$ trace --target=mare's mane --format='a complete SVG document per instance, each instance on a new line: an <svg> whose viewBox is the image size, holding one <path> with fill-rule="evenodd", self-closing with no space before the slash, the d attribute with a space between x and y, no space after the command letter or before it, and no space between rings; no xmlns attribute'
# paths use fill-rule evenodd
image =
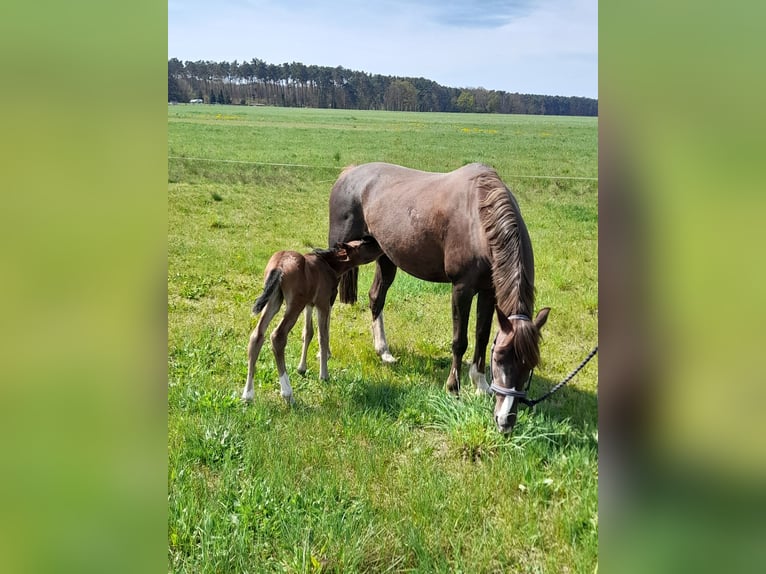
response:
<svg viewBox="0 0 766 574"><path fill-rule="evenodd" d="M498 310L506 316L513 314L523 314L531 318L534 306L534 289L531 262L526 260L525 253L531 253L527 235L520 229L524 225L518 206L511 193L493 170L478 177L476 183L480 198L479 207L479 216L490 246L492 266L492 276ZM535 366L539 361L539 331L531 321L520 321L515 323L515 335L513 339L514 352L526 365Z"/></svg>

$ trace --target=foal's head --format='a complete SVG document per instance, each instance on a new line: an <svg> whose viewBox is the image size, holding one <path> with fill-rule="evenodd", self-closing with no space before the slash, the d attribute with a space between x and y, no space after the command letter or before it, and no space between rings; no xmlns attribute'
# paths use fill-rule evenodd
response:
<svg viewBox="0 0 766 574"><path fill-rule="evenodd" d="M366 264L372 262L380 256L382 252L376 240L370 236L366 236L361 239L336 244L336 249L338 254L338 258L349 264L349 266L357 266Z"/></svg>
<svg viewBox="0 0 766 574"><path fill-rule="evenodd" d="M370 236L365 236L362 239L338 243L332 249L316 250L313 252L320 257L330 265L338 275L339 275L355 267L369 263L378 258L383 253L375 239Z"/></svg>

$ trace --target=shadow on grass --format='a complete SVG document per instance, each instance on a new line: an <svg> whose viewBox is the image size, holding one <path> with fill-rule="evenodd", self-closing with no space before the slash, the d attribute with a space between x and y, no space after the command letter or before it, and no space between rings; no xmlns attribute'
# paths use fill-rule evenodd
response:
<svg viewBox="0 0 766 574"><path fill-rule="evenodd" d="M409 393L414 392L421 386L425 389L439 388L446 393L445 386L452 360L447 357L429 357L399 349L397 363L390 365L380 365L379 369L390 369L397 376L411 380L413 385L409 386L402 383L383 381L368 381L361 383L353 398L356 406L362 410L376 410L393 419L397 419ZM577 376L549 398L535 406L534 410L544 414L554 420L562 421L568 419L573 427L581 430L598 428L598 406L596 393L577 389ZM558 382L535 374L527 396L535 399L545 394ZM469 365L464 363L461 375L461 396L474 394L474 387L468 375Z"/></svg>
<svg viewBox="0 0 766 574"><path fill-rule="evenodd" d="M373 411L395 420L399 417L400 412L403 407L405 399L411 390L399 385L385 381L371 381L358 384L357 391L353 393L352 398L353 404L361 411Z"/></svg>
<svg viewBox="0 0 766 574"><path fill-rule="evenodd" d="M555 420L562 420L569 419L574 426L582 430L586 428L595 429L598 425L598 406L596 394L591 392L582 390L577 388L577 377L547 399L532 408L537 411L545 414ZM543 395L559 382L534 375L527 395L534 400Z"/></svg>

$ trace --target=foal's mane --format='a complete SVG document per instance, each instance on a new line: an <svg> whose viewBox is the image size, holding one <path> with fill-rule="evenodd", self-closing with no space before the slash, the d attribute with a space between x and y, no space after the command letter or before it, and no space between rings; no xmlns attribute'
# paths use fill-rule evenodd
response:
<svg viewBox="0 0 766 574"><path fill-rule="evenodd" d="M521 229L524 225L518 205L510 192L494 170L490 170L476 178L476 182L479 195L479 216L490 246L492 266L492 276L498 310L507 316L514 314L522 314L532 318L534 303L533 269L530 262L525 259L524 253L529 252L528 237ZM513 339L514 349L519 358L534 367L539 361L539 331L531 321L515 322L516 333Z"/></svg>
<svg viewBox="0 0 766 574"><path fill-rule="evenodd" d="M325 248L315 248L311 250L311 254L323 259L327 259L328 257L333 256L337 254L337 248L333 248L329 249Z"/></svg>

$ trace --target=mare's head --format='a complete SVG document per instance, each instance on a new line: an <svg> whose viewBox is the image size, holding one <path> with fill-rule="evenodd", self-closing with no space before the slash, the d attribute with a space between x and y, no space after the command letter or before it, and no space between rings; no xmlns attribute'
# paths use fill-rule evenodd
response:
<svg viewBox="0 0 766 574"><path fill-rule="evenodd" d="M504 433L511 432L516 422L519 397L513 396L513 392L523 393L533 370L539 362L539 351L540 331L547 320L550 308L542 308L533 320L525 315L512 315L508 317L497 308L497 315L500 328L492 345L491 363L493 387L497 387L494 416L499 432Z"/></svg>

